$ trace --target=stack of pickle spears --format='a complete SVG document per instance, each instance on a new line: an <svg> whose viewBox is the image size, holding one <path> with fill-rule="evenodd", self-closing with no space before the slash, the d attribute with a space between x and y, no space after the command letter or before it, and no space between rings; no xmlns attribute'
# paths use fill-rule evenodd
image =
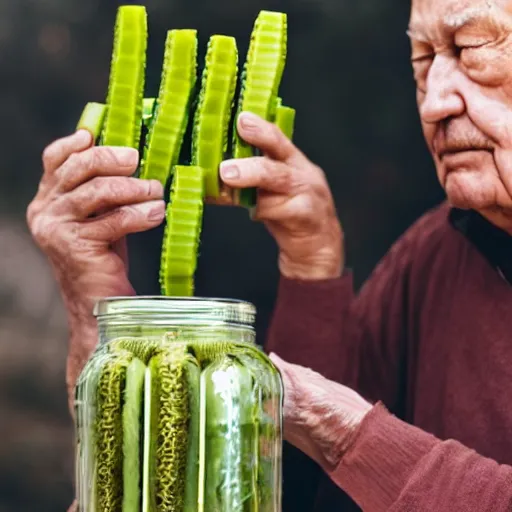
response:
<svg viewBox="0 0 512 512"><path fill-rule="evenodd" d="M206 198L217 199L223 194L229 194L235 203L250 208L256 203L256 190L227 191L219 182L219 165L224 159L252 157L257 151L238 136L236 122L239 112L250 111L276 124L292 139L296 110L283 105L278 94L287 56L287 15L279 12L261 11L254 24L246 60L239 77L237 40L225 35L210 36L200 84L197 79L198 72L197 57L198 50L197 31L192 29L169 30L166 39L160 88L156 98L144 98L146 57L148 32L146 9L142 6L129 5L118 8L109 83L106 104L90 103L86 105L77 127L90 129L99 144L129 146L140 150L141 156L139 177L143 179L158 179L165 188L170 180L171 187L162 252L160 279L162 294L176 296L194 295L194 282L203 214L203 205ZM191 148L183 148L183 141L190 125L192 135Z"/></svg>

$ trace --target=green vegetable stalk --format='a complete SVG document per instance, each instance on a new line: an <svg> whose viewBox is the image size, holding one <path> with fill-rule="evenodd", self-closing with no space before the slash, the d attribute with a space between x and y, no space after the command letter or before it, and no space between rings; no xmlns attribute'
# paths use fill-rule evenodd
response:
<svg viewBox="0 0 512 512"><path fill-rule="evenodd" d="M104 364L98 381L97 394L97 420L95 428L97 441L96 450L97 475L96 494L98 512L117 512L122 508L123 496L123 432L122 409L122 396L126 378L126 371L132 357L127 353L121 353L115 357L109 358Z"/></svg>
<svg viewBox="0 0 512 512"><path fill-rule="evenodd" d="M126 371L126 383L124 393L124 404L122 413L123 429L123 504L122 508L123 512L139 512L140 508L142 475L141 442L143 438L143 433L141 427L143 395L146 365L139 358L133 358Z"/></svg>
<svg viewBox="0 0 512 512"><path fill-rule="evenodd" d="M114 35L114 42L108 91L106 104L107 108L101 139L101 144L115 146L129 146L137 149L139 144L142 120L143 95L145 80L145 74L147 39L147 18L145 8L141 6L133 6L129 5L119 7L118 11Z"/></svg>
<svg viewBox="0 0 512 512"><path fill-rule="evenodd" d="M175 170L175 175L172 186L170 202L167 208L166 225L162 249L160 279L163 295L185 296L193 295L194 289L194 282L193 277L196 269L199 240L202 224L204 186L203 169L199 167L193 167L177 166Z"/></svg>
<svg viewBox="0 0 512 512"><path fill-rule="evenodd" d="M162 75L159 95L155 105L152 119L149 123L149 131L146 142L141 168L140 177L146 179L157 179L165 187L172 169L177 165L188 120L192 92L196 83L197 35L196 30L170 30L167 35Z"/></svg>
<svg viewBox="0 0 512 512"><path fill-rule="evenodd" d="M228 144L228 133L237 79L237 70L238 54L236 40L231 37L217 35L211 37L209 41L198 104L195 115L192 146L193 164L202 167L205 171L205 195L214 198L219 197L219 189L218 168L227 150Z"/></svg>
<svg viewBox="0 0 512 512"><path fill-rule="evenodd" d="M162 510L192 510L197 496L197 473L195 469L197 465L194 455L198 451L196 447L198 418L197 400L190 398L197 396L199 384L199 371L197 363L181 346L177 345L153 357L149 363L151 386L149 414L149 430L145 434L149 441L149 452L145 452L145 463L148 468L146 472L149 485L147 489L149 493L145 501L148 505L144 510L155 512ZM188 509L184 508L188 502Z"/></svg>
<svg viewBox="0 0 512 512"><path fill-rule="evenodd" d="M237 117L243 111L250 111L269 121L273 122L277 105L278 91L285 65L287 50L287 17L284 13L261 11L255 22L242 78L242 85L238 105L238 109L233 128L234 141L233 146L233 158L248 158L255 154L254 149L239 136L236 127ZM252 189L245 189L240 192L239 203L251 208L256 204L256 191Z"/></svg>
<svg viewBox="0 0 512 512"><path fill-rule="evenodd" d="M254 452L255 426L252 420L252 405L251 401L252 379L250 374L236 358L227 355L206 367L201 376L201 415L200 456L200 481L205 481L199 496L199 512L215 511L224 512L241 512L255 510L257 497L253 485L251 466L245 460L257 456Z"/></svg>

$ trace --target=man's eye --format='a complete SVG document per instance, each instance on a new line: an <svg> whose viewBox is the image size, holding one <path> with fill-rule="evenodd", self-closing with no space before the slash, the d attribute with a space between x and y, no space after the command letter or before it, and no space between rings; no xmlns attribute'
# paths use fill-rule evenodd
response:
<svg viewBox="0 0 512 512"><path fill-rule="evenodd" d="M426 82L429 71L435 56L434 54L424 54L412 58L412 63L414 78L417 87L420 92L425 92L426 88Z"/></svg>
<svg viewBox="0 0 512 512"><path fill-rule="evenodd" d="M458 56L459 55L465 51L472 51L480 49L485 47L490 43L486 41L487 42L481 42L470 44L463 44L455 45L455 49Z"/></svg>
<svg viewBox="0 0 512 512"><path fill-rule="evenodd" d="M418 63L428 63L428 62L433 60L434 56L433 54L424 54L426 55L413 56L411 60L413 64Z"/></svg>

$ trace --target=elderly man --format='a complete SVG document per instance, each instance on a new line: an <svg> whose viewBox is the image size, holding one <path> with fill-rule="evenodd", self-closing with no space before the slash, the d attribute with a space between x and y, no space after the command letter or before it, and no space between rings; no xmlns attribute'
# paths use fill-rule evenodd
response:
<svg viewBox="0 0 512 512"><path fill-rule="evenodd" d="M342 232L324 174L272 126L247 113L239 118L240 135L263 151L264 157L222 163L221 178L232 187L259 186L257 218L265 223L279 245L280 290L267 348L289 362L272 355L285 381L285 437L319 464L325 475L319 485L315 511L343 510L346 493L365 511L512 511L512 408L509 391L512 380L512 2L508 0L413 0L409 31L421 123L448 201L419 220L392 248L357 297L353 297L350 272L344 270ZM125 235L157 226L164 217L161 186L129 177L137 166L137 154L129 149L93 147L89 133L80 132L51 144L44 153L44 173L39 190L27 213L33 235L52 262L67 308L71 330L68 375L70 394L78 373L96 344L96 327L91 313L94 302L102 296L134 294L127 277L123 242ZM107 212L91 219L90 213Z"/></svg>

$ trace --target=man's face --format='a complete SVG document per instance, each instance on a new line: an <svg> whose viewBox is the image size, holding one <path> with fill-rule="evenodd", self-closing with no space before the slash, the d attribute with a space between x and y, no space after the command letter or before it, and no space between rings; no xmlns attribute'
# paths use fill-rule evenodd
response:
<svg viewBox="0 0 512 512"><path fill-rule="evenodd" d="M423 130L436 164L438 178L453 206L476 209L502 228L512 232L512 0L413 0L409 31L412 44L412 58L417 90L417 98Z"/></svg>

